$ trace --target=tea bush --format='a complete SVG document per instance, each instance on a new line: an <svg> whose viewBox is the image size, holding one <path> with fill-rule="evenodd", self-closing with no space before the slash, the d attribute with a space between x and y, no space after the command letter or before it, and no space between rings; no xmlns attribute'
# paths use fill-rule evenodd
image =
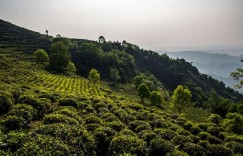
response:
<svg viewBox="0 0 243 156"><path fill-rule="evenodd" d="M115 137L114 137L111 142L109 146L109 151L113 154L118 154L129 153L139 155L145 155L145 142L137 137L124 135L120 135Z"/></svg>
<svg viewBox="0 0 243 156"><path fill-rule="evenodd" d="M173 144L169 141L166 140L159 137L155 137L157 138L152 139L150 143L150 154L154 156L158 156L165 155L168 153L172 152L175 148Z"/></svg>

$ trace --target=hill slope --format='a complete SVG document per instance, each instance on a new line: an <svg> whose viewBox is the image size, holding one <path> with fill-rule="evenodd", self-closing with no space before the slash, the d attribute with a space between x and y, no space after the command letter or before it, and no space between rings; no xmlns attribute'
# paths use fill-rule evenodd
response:
<svg viewBox="0 0 243 156"><path fill-rule="evenodd" d="M196 66L199 70L199 71L203 73L211 76L214 78L224 82L226 86L232 87L239 82L236 81L232 79L234 78L230 77L229 78L230 73L234 71L238 68L242 68L243 64L240 62L243 57L241 56L232 56L224 54L214 54L205 52L193 51L185 51L183 52L167 52L168 56L169 56L176 59L177 58L183 58L187 61L189 62L193 62L192 64Z"/></svg>
<svg viewBox="0 0 243 156"><path fill-rule="evenodd" d="M189 155L193 155L198 152L202 155L224 155L226 156L242 152L243 142L243 137L230 132L225 129L219 124L213 120L209 123L210 112L201 109L191 108L184 112L184 117L179 116L165 102L162 108L149 105L141 105L135 95L131 98L111 90L104 84L95 84L84 78L76 76L72 77L50 74L43 70L42 67L35 63L32 55L15 51L11 49L0 49L0 62L6 66L1 66L0 83L0 99L4 100L4 97L9 100L10 107L4 108L1 100L1 106L6 112L1 109L0 124L0 155L21 155L25 156L30 155L97 155L104 156L120 154L145 155L170 154L174 155L178 154Z"/></svg>
<svg viewBox="0 0 243 156"><path fill-rule="evenodd" d="M228 126L222 126L222 118L203 109L190 107L182 113L184 115L179 115L170 106L170 99L165 99L161 106L155 106L147 102L141 104L137 96L134 93L129 96L123 91L120 92L110 89L103 81L95 83L83 77L77 75L71 76L52 74L44 70L43 65L37 64L32 53L22 52L21 45L16 46L6 47L0 47L0 155L8 155L12 156L19 155L27 156L32 155L58 155L62 156L69 155L88 155L92 156L96 155L100 156L133 155L145 156L150 155L205 155L221 156L236 155L243 152L243 138L241 135L231 132ZM155 53L134 48L129 49L129 45L125 48L124 46L125 53L117 51L113 52L111 56L122 56L120 67L126 68L132 58L128 53L136 58L136 70L142 71L147 70L156 74L157 69L154 65L159 64L160 69L164 73L171 71L169 76L177 76L175 72L179 72L184 79L187 73L194 78L189 81L197 80L206 83L209 78L201 79L198 75L196 68L182 60L171 60L166 55L160 56ZM173 85L173 81L168 80L163 82L166 86ZM224 120L231 123L233 114ZM15 40L10 40L3 45L11 45ZM98 45L99 43L92 42L91 47L96 49L93 43ZM77 49L73 49L73 53L82 52ZM102 59L106 56L101 51ZM151 65L144 65L152 60ZM127 71L124 71L124 75L128 77ZM25 48L29 48L26 44L22 44ZM183 81L176 83L181 83L190 77L186 77ZM237 130L242 124L236 125ZM135 87L129 86L130 91ZM93 67L97 64L93 64L88 67ZM243 120L240 116L237 121ZM83 40L78 40L82 45ZM113 46L118 43L111 43ZM161 78L158 72L157 77Z"/></svg>
<svg viewBox="0 0 243 156"><path fill-rule="evenodd" d="M111 67L117 68L120 74L122 82L131 82L134 76L141 72L147 72L153 75L162 83L164 87L171 91L173 91L179 84L187 85L193 92L194 101L199 95L203 99L197 102L201 103L206 100L210 91L215 90L220 95L235 101L240 100L242 96L238 93L229 88L226 88L224 84L203 74L200 74L196 68L184 60L174 60L165 55L160 55L152 51L141 49L136 45L130 43L112 42L106 42L102 44L98 42L81 39L71 39L75 46L71 49L72 53L72 59L76 66L78 71L77 73L82 76L87 76L88 72L93 68L98 69L103 79L109 79L110 71ZM1 47L14 47L19 51L28 52L32 52L40 48L45 49L50 52L51 37L31 31L1 20L0 23L0 30L1 36L0 43ZM81 46L84 43L91 43L91 45L86 46L87 49L82 49ZM111 54L108 50L114 51ZM115 50L122 51L124 52L118 52Z"/></svg>
<svg viewBox="0 0 243 156"><path fill-rule="evenodd" d="M48 37L39 33L22 28L0 19L0 47L5 47L9 48L10 47L17 48L19 52L20 51L29 52L33 52L39 48L41 48L48 51L50 49L50 45L51 43Z"/></svg>

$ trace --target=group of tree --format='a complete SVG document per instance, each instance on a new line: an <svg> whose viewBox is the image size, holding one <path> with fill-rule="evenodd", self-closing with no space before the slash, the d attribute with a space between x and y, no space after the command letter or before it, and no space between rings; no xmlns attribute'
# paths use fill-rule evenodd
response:
<svg viewBox="0 0 243 156"><path fill-rule="evenodd" d="M143 83L139 85L137 89L138 95L140 97L141 101L141 103L144 103L145 99L149 99L149 101L150 101L152 105L159 107L162 107L164 100L164 98L160 92L161 91L157 91L153 90L151 93L147 85Z"/></svg>
<svg viewBox="0 0 243 156"><path fill-rule="evenodd" d="M51 51L49 52L48 53L42 49L38 49L34 54L37 62L44 65L48 66L48 69L54 72L59 73L64 73L71 74L76 72L76 68L74 63L71 60L71 56L69 52L69 48L72 47L71 41L67 38L57 35L56 38L53 39L53 43L51 45Z"/></svg>
<svg viewBox="0 0 243 156"><path fill-rule="evenodd" d="M102 45L106 43L109 44L103 40L97 43L93 42L89 43L81 43L76 51L72 53L72 59L76 66L79 73L83 76L88 76L90 70L94 68L95 69L96 69L101 73L102 79L109 79L110 81L117 82L128 82L132 80L132 79L136 74L135 60L134 57L124 51L115 49L105 50L103 50Z"/></svg>
<svg viewBox="0 0 243 156"><path fill-rule="evenodd" d="M169 58L165 53L161 55L157 53L152 51L139 48L139 46L132 44L126 41L118 42L120 41L107 41L104 36L100 36L97 42L93 41L75 40L76 49L72 51L72 59L75 64L77 68L78 73L84 76L88 76L90 70L94 68L101 72L101 79L106 79L112 81L116 83L118 82L122 83L131 82L135 76L142 72L143 73L149 73L155 77L159 82L162 82L164 87L169 90L172 91L180 84L187 86L192 92L192 101L198 106L202 106L204 102L207 98L211 90L215 90L219 95L227 98L234 101L237 101L243 96L236 92L232 89L227 87L221 82L216 80L211 77L204 74L200 74L196 67L194 67L191 63L187 62L183 59L173 59ZM149 87L156 87L151 90L156 90L157 85L152 86L147 84L148 82L143 82Z"/></svg>

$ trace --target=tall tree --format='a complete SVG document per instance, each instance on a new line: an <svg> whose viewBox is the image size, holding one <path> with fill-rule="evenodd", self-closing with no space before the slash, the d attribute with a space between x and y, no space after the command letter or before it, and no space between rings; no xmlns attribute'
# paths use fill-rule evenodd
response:
<svg viewBox="0 0 243 156"><path fill-rule="evenodd" d="M138 89L138 94L140 98L142 103L144 103L144 101L147 97L148 99L150 95L150 92L148 86L144 85L146 84L142 84L138 87L137 91Z"/></svg>
<svg viewBox="0 0 243 156"><path fill-rule="evenodd" d="M68 47L66 46L61 42L58 42L51 45L51 50L49 66L50 69L57 72L64 72L67 66L70 61L70 54L68 52Z"/></svg>
<svg viewBox="0 0 243 156"><path fill-rule="evenodd" d="M192 95L190 91L190 90L185 87L181 85L178 85L176 89L174 90L172 98L172 107L176 109L177 110L179 114L187 107L192 105L191 98L192 100Z"/></svg>
<svg viewBox="0 0 243 156"><path fill-rule="evenodd" d="M111 68L110 71L110 79L114 81L115 82L119 81L121 78L119 74L119 70L115 68Z"/></svg>
<svg viewBox="0 0 243 156"><path fill-rule="evenodd" d="M105 43L106 42L104 37L102 36L101 35L98 39L99 42L101 43Z"/></svg>
<svg viewBox="0 0 243 156"><path fill-rule="evenodd" d="M164 100L160 92L156 91L152 91L149 97L149 99L152 105L154 105L160 107L162 104Z"/></svg>

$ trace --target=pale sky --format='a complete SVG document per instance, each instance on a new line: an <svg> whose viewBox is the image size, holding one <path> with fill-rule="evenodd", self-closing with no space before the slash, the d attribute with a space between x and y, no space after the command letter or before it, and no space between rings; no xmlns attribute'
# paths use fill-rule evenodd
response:
<svg viewBox="0 0 243 156"><path fill-rule="evenodd" d="M124 40L139 45L140 47L153 50L171 46L229 46L239 45L243 47L243 0L0 0L0 18L20 26L43 33L47 29L51 35L60 34L72 38L81 38L95 40L102 34L108 41Z"/></svg>

